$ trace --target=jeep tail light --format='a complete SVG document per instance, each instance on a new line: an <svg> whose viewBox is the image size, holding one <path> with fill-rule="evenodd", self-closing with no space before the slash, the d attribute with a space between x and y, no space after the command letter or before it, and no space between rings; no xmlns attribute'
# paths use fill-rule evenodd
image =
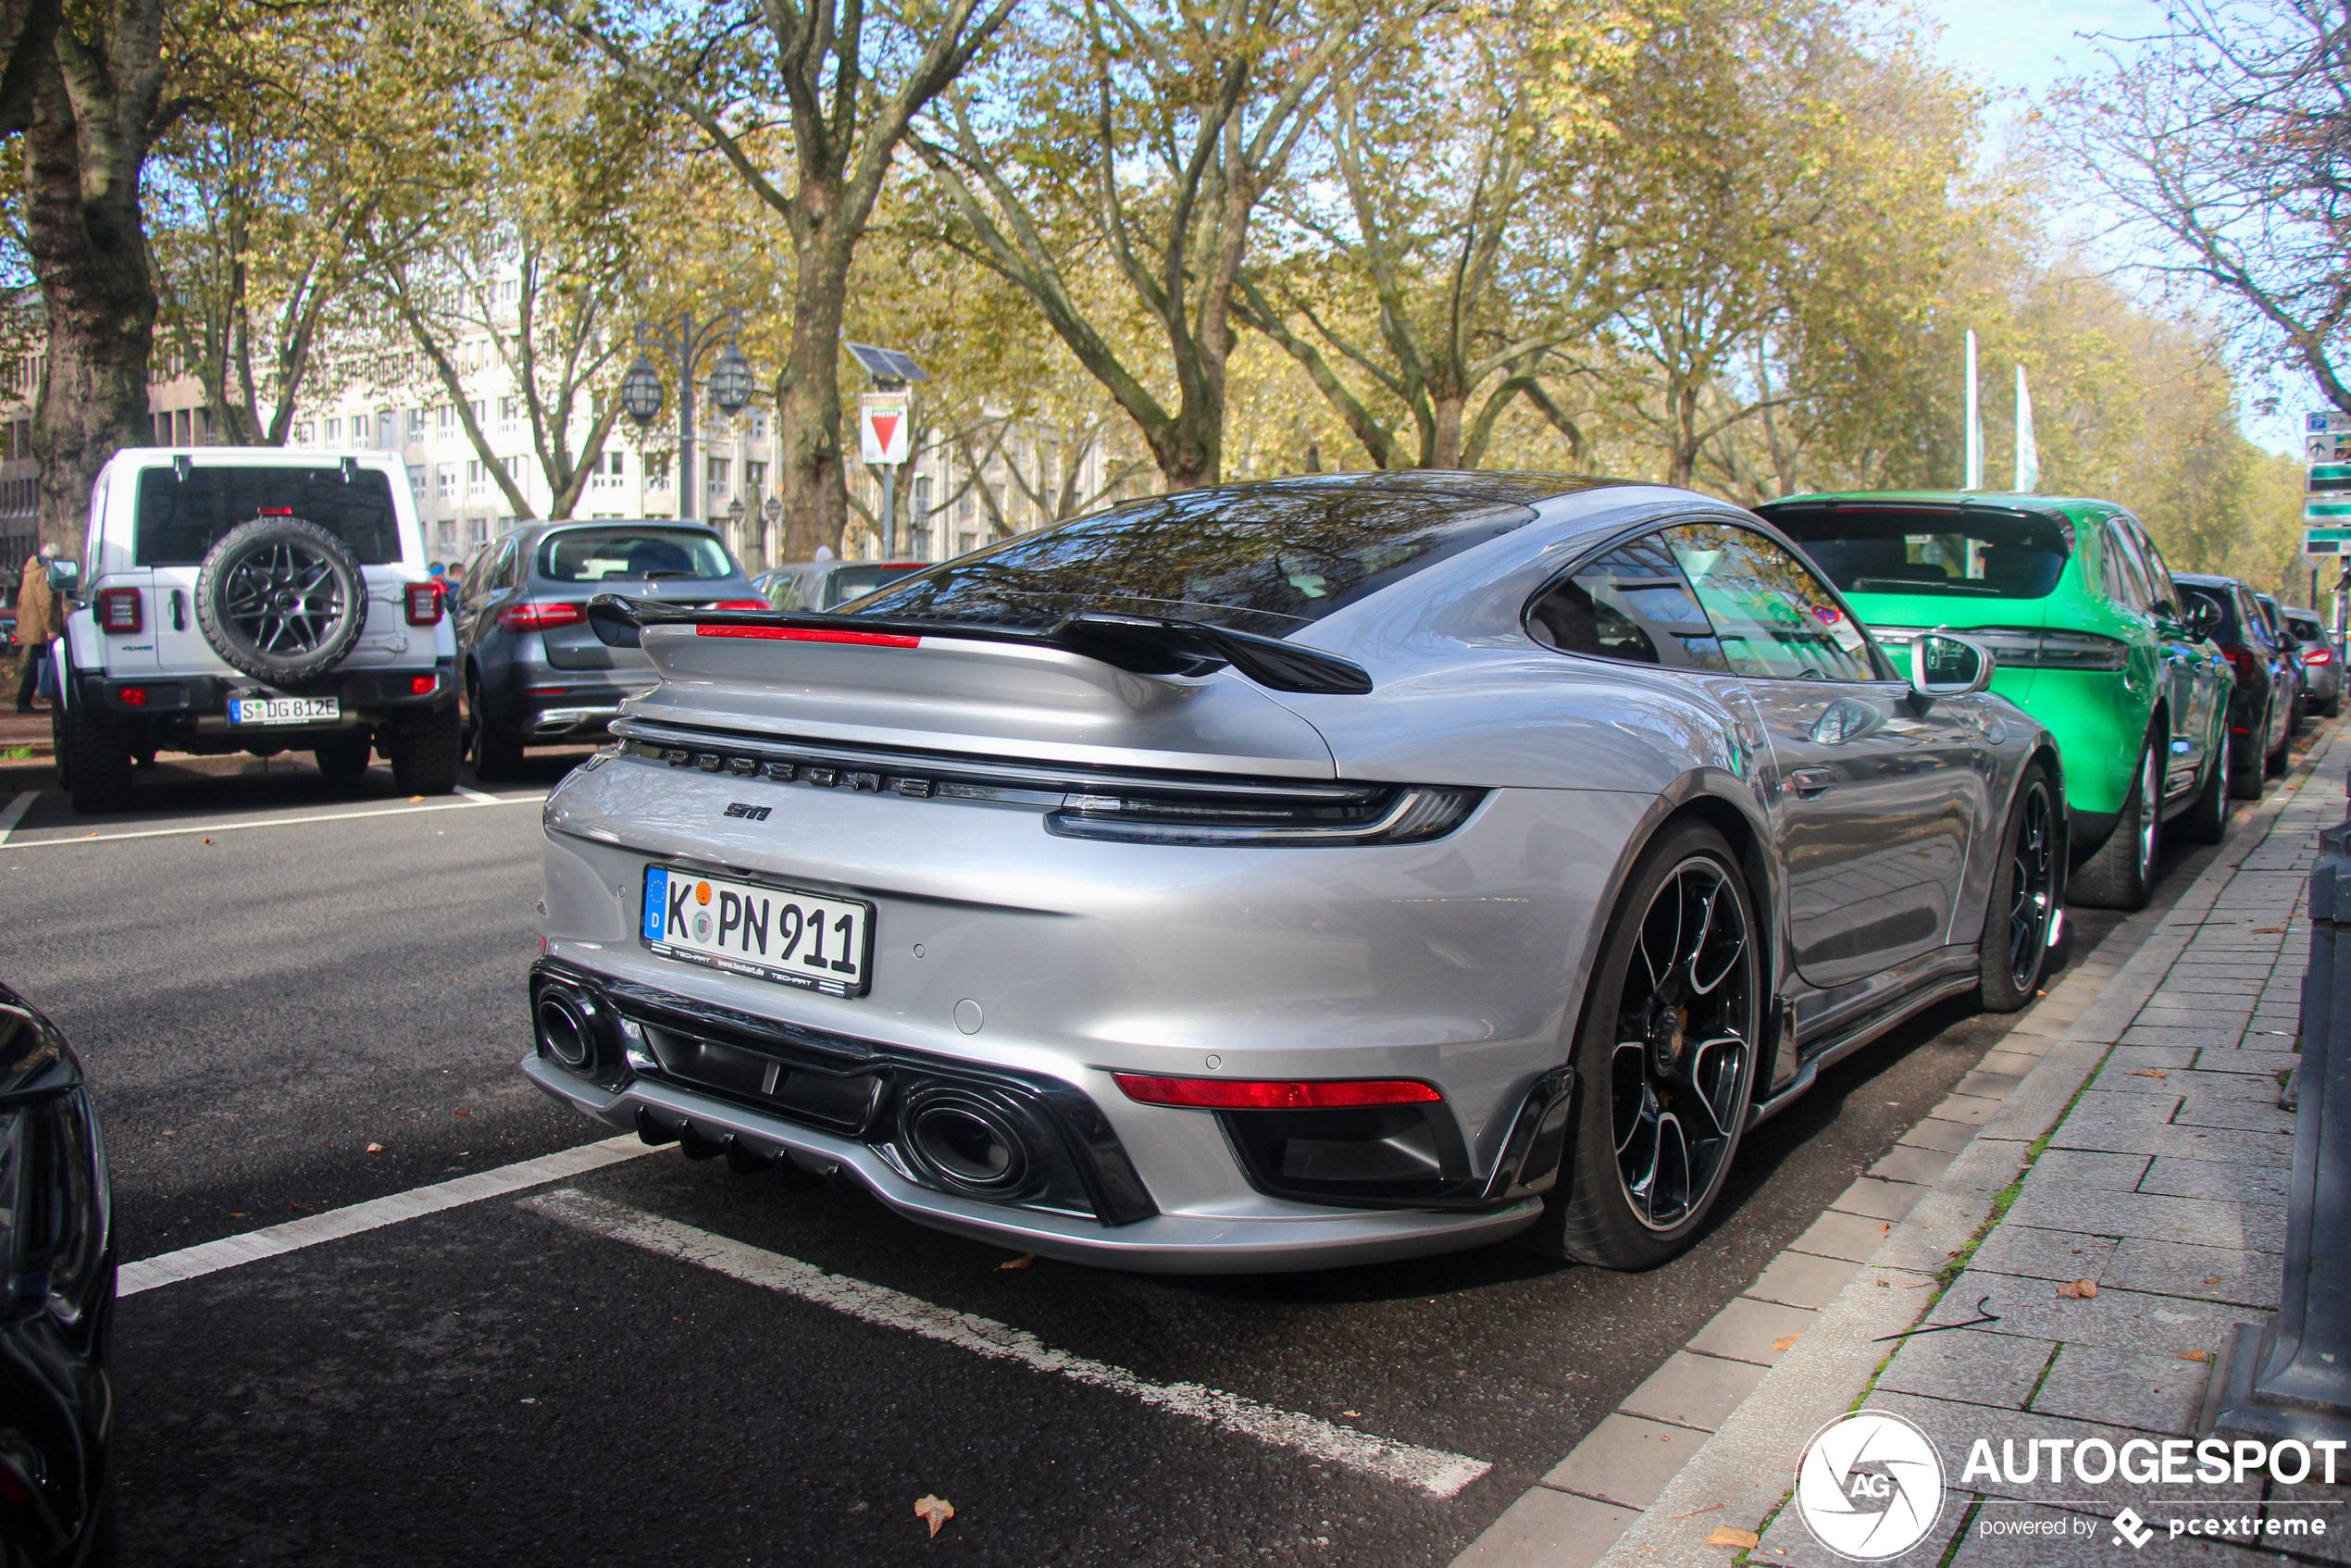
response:
<svg viewBox="0 0 2351 1568"><path fill-rule="evenodd" d="M1249 1080L1156 1076L1118 1073L1112 1076L1128 1098L1140 1103L1187 1108L1254 1111L1326 1109L1441 1102L1442 1095L1429 1085L1411 1080Z"/></svg>
<svg viewBox="0 0 2351 1568"><path fill-rule="evenodd" d="M712 607L723 611L746 611L769 612L774 607L765 600L732 600L716 602Z"/></svg>
<svg viewBox="0 0 2351 1568"><path fill-rule="evenodd" d="M136 707L143 707L147 705L148 694L144 687L134 687L118 688L117 694L121 703L128 706Z"/></svg>
<svg viewBox="0 0 2351 1568"><path fill-rule="evenodd" d="M438 624L442 615L442 590L438 582L410 583L405 588L405 607L407 623L414 626L430 626Z"/></svg>
<svg viewBox="0 0 2351 1568"><path fill-rule="evenodd" d="M414 695L429 695L436 690L439 678L435 675L419 675L411 677L411 689Z"/></svg>
<svg viewBox="0 0 2351 1568"><path fill-rule="evenodd" d="M585 610L576 603L527 603L508 606L499 612L498 622L503 628L516 632L540 631L585 623Z"/></svg>
<svg viewBox="0 0 2351 1568"><path fill-rule="evenodd" d="M101 629L110 633L124 634L140 632L143 627L143 599L135 588L118 587L100 590L95 596L96 619Z"/></svg>

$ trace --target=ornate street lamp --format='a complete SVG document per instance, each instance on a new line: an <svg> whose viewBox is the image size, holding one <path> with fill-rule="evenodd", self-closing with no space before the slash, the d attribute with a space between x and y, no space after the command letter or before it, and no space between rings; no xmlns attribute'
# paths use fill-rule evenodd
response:
<svg viewBox="0 0 2351 1568"><path fill-rule="evenodd" d="M723 414L731 416L750 403L754 388L752 367L736 343L730 340L720 354L707 383L714 405Z"/></svg>
<svg viewBox="0 0 2351 1568"><path fill-rule="evenodd" d="M660 413L664 401L664 392L658 373L649 358L641 352L620 383L619 394L623 409L642 429Z"/></svg>
<svg viewBox="0 0 2351 1568"><path fill-rule="evenodd" d="M697 518L699 480L694 467L693 422L697 399L690 392L704 355L724 342L725 347L714 366L708 388L714 405L729 416L750 403L754 387L752 367L734 342L745 321L740 310L728 309L698 327L690 313L681 313L674 330L665 323L640 323L636 332L641 356L622 380L623 408L643 427L658 415L662 404L661 380L642 351L649 342L661 345L676 364L681 394L678 415L678 517L684 521Z"/></svg>

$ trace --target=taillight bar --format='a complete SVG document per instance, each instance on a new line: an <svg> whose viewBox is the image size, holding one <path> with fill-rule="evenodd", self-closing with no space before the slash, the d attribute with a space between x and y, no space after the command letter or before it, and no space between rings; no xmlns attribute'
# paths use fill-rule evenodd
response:
<svg viewBox="0 0 2351 1568"><path fill-rule="evenodd" d="M442 615L442 591L439 582L429 582L407 584L404 591L406 621L413 626L430 626L438 624Z"/></svg>
<svg viewBox="0 0 2351 1568"><path fill-rule="evenodd" d="M1186 1108L1270 1111L1342 1108L1440 1102L1443 1096L1432 1086L1411 1080L1256 1080L1159 1076L1114 1073L1113 1079L1129 1099L1140 1103Z"/></svg>
<svg viewBox="0 0 2351 1568"><path fill-rule="evenodd" d="M696 636L908 648L920 647L921 638L899 634L767 626L703 623L696 625Z"/></svg>
<svg viewBox="0 0 2351 1568"><path fill-rule="evenodd" d="M585 623L587 617L583 606L569 603L524 603L505 607L499 612L498 620L501 628L516 632L539 631Z"/></svg>
<svg viewBox="0 0 2351 1568"><path fill-rule="evenodd" d="M770 612L774 607L765 600L725 600L716 602L710 607L723 611L741 611Z"/></svg>
<svg viewBox="0 0 2351 1568"><path fill-rule="evenodd" d="M106 632L117 634L135 634L143 629L143 598L138 589L126 587L101 589L94 596L95 616L99 628Z"/></svg>

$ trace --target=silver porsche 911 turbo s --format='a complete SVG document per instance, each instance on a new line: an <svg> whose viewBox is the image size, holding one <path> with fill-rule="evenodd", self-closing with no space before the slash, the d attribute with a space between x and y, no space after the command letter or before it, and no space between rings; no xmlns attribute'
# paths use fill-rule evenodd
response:
<svg viewBox="0 0 2351 1568"><path fill-rule="evenodd" d="M1822 1067L1934 1000L1972 989L2001 1011L2032 996L2061 933L2063 795L2048 735L1985 688L1991 658L1961 639L1921 637L1900 673L1780 533L1730 504L1657 486L1529 475L1410 473L1310 477L1156 497L1001 541L826 613L729 612L606 598L591 606L600 636L648 654L662 682L627 703L616 745L570 775L546 803L543 956L531 973L534 1082L600 1119L798 1186L851 1176L914 1220L1030 1252L1137 1270L1278 1270L1370 1262L1524 1237L1551 1252L1617 1268L1663 1261L1704 1226L1745 1131L1805 1090Z"/></svg>

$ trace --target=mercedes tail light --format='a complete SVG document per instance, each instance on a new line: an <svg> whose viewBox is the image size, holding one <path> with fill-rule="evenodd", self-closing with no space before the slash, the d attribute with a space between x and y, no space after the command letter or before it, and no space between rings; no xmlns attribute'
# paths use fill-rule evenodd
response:
<svg viewBox="0 0 2351 1568"><path fill-rule="evenodd" d="M138 589L124 587L101 589L94 597L96 619L100 628L109 633L128 634L140 632L143 628L143 600Z"/></svg>
<svg viewBox="0 0 2351 1568"><path fill-rule="evenodd" d="M404 591L406 621L413 626L430 626L438 624L442 615L442 591L440 583L429 582L407 584Z"/></svg>
<svg viewBox="0 0 2351 1568"><path fill-rule="evenodd" d="M498 623L504 629L516 632L541 631L586 623L586 615L582 605L567 603L527 603L508 606L499 611Z"/></svg>
<svg viewBox="0 0 2351 1568"><path fill-rule="evenodd" d="M2316 666L2327 665L2332 662L2332 651L2324 647L2317 647L2304 653L2303 660L2306 666Z"/></svg>

